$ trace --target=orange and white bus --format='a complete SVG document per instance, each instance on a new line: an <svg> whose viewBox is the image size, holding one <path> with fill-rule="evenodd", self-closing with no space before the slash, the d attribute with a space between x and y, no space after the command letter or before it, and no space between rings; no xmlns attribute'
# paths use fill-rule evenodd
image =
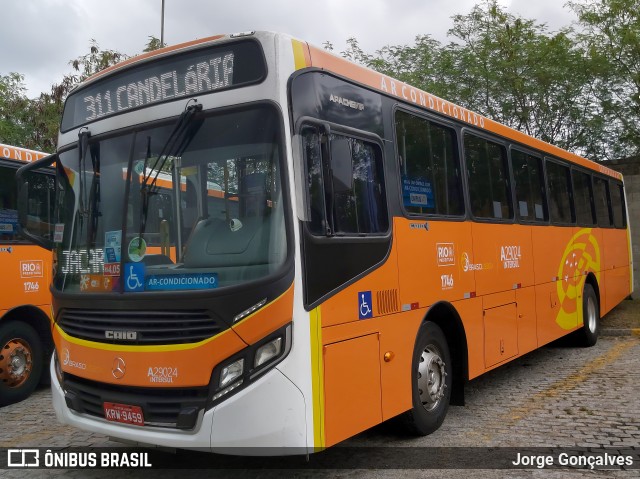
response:
<svg viewBox="0 0 640 479"><path fill-rule="evenodd" d="M465 382L567 334L587 346L596 343L600 318L632 292L631 248L621 174L508 128L447 101L282 34L248 32L202 39L129 59L89 79L67 96L56 158L59 218L53 238L42 242L52 249L57 266L52 281L55 353L51 365L54 409L60 422L125 440L176 447L237 451L307 453L331 446L378 423L397 417L413 432L426 435L440 427L450 403L463 404Z"/></svg>
<svg viewBox="0 0 640 479"><path fill-rule="evenodd" d="M28 397L41 380L48 381L48 366L53 348L50 317L51 307L51 296L49 291L51 264L51 252L32 244L18 231L18 202L15 177L18 167L46 157L44 153L12 146L0 144L0 268L2 275L0 294L0 406L17 402ZM33 171L26 179L33 186L33 195L26 209L28 226L33 230L44 234L39 224L50 224L53 209L55 173L50 167Z"/></svg>

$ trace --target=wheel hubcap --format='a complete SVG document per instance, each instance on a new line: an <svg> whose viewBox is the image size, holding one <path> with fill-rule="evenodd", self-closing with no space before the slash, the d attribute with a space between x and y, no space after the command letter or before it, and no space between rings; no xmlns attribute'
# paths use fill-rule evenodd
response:
<svg viewBox="0 0 640 479"><path fill-rule="evenodd" d="M429 345L423 350L418 367L418 386L420 398L424 408L429 412L437 407L444 396L446 387L446 375L445 364L441 358L440 352L433 345Z"/></svg>
<svg viewBox="0 0 640 479"><path fill-rule="evenodd" d="M28 378L32 369L32 352L30 346L23 339L12 339L5 344L0 351L0 381L11 388L20 387Z"/></svg>
<svg viewBox="0 0 640 479"><path fill-rule="evenodd" d="M596 315L596 311L595 302L592 297L589 297L587 301L587 327L591 333L595 333L596 329L596 321L597 323Z"/></svg>

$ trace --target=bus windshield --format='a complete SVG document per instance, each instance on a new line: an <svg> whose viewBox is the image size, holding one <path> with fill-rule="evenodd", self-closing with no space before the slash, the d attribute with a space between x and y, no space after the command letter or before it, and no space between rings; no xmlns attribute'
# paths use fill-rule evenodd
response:
<svg viewBox="0 0 640 479"><path fill-rule="evenodd" d="M263 105L192 118L173 148L167 145L178 120L109 137L90 138L86 147L74 148L59 154L57 207L65 216L57 226L55 236L57 265L53 285L60 291L100 293L214 289L257 280L277 271L284 263L287 250L280 159L282 153L279 113L272 107Z"/></svg>

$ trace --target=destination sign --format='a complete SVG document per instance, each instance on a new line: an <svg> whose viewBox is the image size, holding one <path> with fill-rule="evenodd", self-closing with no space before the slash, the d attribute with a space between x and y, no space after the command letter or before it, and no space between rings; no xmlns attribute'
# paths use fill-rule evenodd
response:
<svg viewBox="0 0 640 479"><path fill-rule="evenodd" d="M259 45L252 40L237 43L216 46L185 53L178 53L126 69L120 72L91 84L71 94L66 103L61 128L63 132L89 122L149 105L242 86L261 81L266 74L266 66Z"/></svg>

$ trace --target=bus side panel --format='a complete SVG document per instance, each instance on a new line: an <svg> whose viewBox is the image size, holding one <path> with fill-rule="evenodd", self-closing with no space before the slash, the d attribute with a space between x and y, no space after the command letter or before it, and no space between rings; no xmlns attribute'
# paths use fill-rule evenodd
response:
<svg viewBox="0 0 640 479"><path fill-rule="evenodd" d="M427 307L439 301L458 301L475 290L475 276L473 269L465 268L464 257L472 256L471 222L430 221L426 230L424 220L410 220L403 218L394 218L395 232L395 240L397 244L400 293L400 301L404 309L411 309Z"/></svg>
<svg viewBox="0 0 640 479"><path fill-rule="evenodd" d="M424 308L325 328L322 332L323 345L324 375L325 429L327 436L327 444L347 438L345 430L352 430L350 436L363 430L360 418L352 418L344 413L354 406L354 398L374 395L366 401L377 402L380 396L381 419L371 425L391 418L412 408L411 383L411 372L413 351L418 330L426 312ZM363 373L359 368L360 356L366 356L370 359L366 367L371 370L378 370L379 380L368 379L365 385L359 385L357 394L346 393L345 388L350 388L352 383L359 383L360 379L353 376L368 376L371 371ZM373 409L367 409L366 415L373 421ZM374 335L377 339L375 344L370 340ZM379 389L372 390L371 386L376 384ZM363 338L370 338L366 341L358 341ZM363 407L356 402L357 407Z"/></svg>
<svg viewBox="0 0 640 479"><path fill-rule="evenodd" d="M47 305L51 303L49 289L51 262L51 252L33 245L0 244L0 263L3 275L11 280L4 281L0 293L0 310L9 310L15 307L27 304L38 305ZM51 311L47 311L48 316Z"/></svg>
<svg viewBox="0 0 640 479"><path fill-rule="evenodd" d="M355 282L345 287L322 304L322 327L325 327L367 319L397 312L401 309L398 300L398 279L396 247L395 241L387 258L383 264ZM340 266L333 264L327 264L326 268L335 268Z"/></svg>
<svg viewBox="0 0 640 479"><path fill-rule="evenodd" d="M382 419L382 410L381 395L379 334L370 334L365 336L323 346L323 353L325 368L325 389L326 445L331 446L368 428L380 423Z"/></svg>
<svg viewBox="0 0 640 479"><path fill-rule="evenodd" d="M627 235L627 231L623 229L605 229L603 232L603 250L606 251L604 265L604 271L605 281L607 286L605 291L604 297L601 301L601 314L605 314L609 311L630 294L629 269L629 255Z"/></svg>
<svg viewBox="0 0 640 479"><path fill-rule="evenodd" d="M473 223L472 231L473 239L473 258L471 262L476 270L476 295L483 295L512 290L533 285L534 279L533 251L530 226L518 225L500 225L484 223Z"/></svg>
<svg viewBox="0 0 640 479"><path fill-rule="evenodd" d="M537 329L538 347L548 343L566 334L577 326L577 293L581 298L582 292L571 286L567 278L569 274L573 275L574 267L569 265L573 263L572 239L575 233L574 228L566 227L532 227L533 253L535 261L534 269L536 288Z"/></svg>

